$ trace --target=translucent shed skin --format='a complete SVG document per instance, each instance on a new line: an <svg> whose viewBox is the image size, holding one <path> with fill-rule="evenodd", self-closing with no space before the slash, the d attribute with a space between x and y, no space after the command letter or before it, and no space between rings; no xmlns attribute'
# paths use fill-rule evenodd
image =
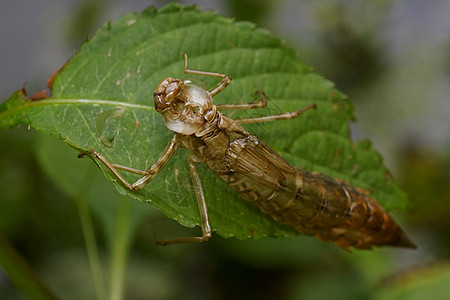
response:
<svg viewBox="0 0 450 300"><path fill-rule="evenodd" d="M211 236L212 232L209 222L209 217L201 183L196 167L196 163L202 163L223 180L245 200L253 203L264 213L269 215L278 223L292 227L302 234L315 236L324 242L331 242L346 250L352 247L359 249L368 249L374 246L392 246L414 248L415 246L390 216L367 191L353 186L342 180L332 178L322 174L308 172L292 166L282 157L261 140L246 131L240 124L263 122L295 118L311 108L315 108L315 103L303 108L298 111L263 117L234 120L222 114L219 110L232 109L250 109L263 107L268 103L263 93L259 92L263 100L245 104L213 105L212 97L221 92L231 81L231 77L224 74L187 69L187 56L184 52L185 62L184 73L223 78L221 82L208 91L189 82L169 77L164 79L158 86L154 94L155 108L162 115L167 126L174 134L162 155L148 170L142 171L108 162L102 155L94 150L81 153L80 156L91 154L102 162L117 178L123 185L131 190L139 190L152 180L170 159L179 146L190 150L188 161L191 177L198 202L203 233L201 237L189 237L156 242L162 245L207 241ZM127 171L143 176L133 184L128 183L118 170Z"/></svg>

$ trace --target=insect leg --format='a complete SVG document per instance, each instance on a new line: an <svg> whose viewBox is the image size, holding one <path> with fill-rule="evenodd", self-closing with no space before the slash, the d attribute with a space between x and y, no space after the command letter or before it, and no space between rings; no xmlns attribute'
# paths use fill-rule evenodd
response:
<svg viewBox="0 0 450 300"><path fill-rule="evenodd" d="M219 111L222 110L243 110L248 109L263 108L267 106L268 102L267 98L264 93L265 92L259 91L255 92L261 96L261 100L248 103L244 103L224 104L220 104L216 105L216 107Z"/></svg>
<svg viewBox="0 0 450 300"><path fill-rule="evenodd" d="M296 118L304 112L308 110L313 108L315 109L316 108L316 104L313 104L306 106L295 112L288 112L280 114L268 116L258 117L253 118L237 119L233 120L238 124L246 124L253 123L266 122L280 120Z"/></svg>
<svg viewBox="0 0 450 300"><path fill-rule="evenodd" d="M193 184L196 196L200 214L201 219L202 235L201 237L189 237L158 241L155 242L159 245L167 245L183 243L198 243L203 242L208 240L212 235L207 209L205 198L199 175L197 169L195 165L195 161L189 156L188 163L190 172L190 176Z"/></svg>
<svg viewBox="0 0 450 300"><path fill-rule="evenodd" d="M144 176L145 175L147 175L147 171L135 169L130 167L116 164L111 164L114 168L136 174Z"/></svg>
<svg viewBox="0 0 450 300"><path fill-rule="evenodd" d="M122 184L130 190L136 191L141 189L153 179L167 163L176 151L178 146L177 141L177 136L178 135L174 134L164 151L154 164L146 171L136 169L129 167L111 163L102 155L94 149L81 153L77 156L80 158L86 155L92 155L104 164ZM118 170L122 170L143 176L138 180L132 184L131 184L122 176Z"/></svg>
<svg viewBox="0 0 450 300"><path fill-rule="evenodd" d="M188 74L199 75L218 77L222 78L222 80L214 87L210 90L209 91L210 95L213 97L219 93L226 88L227 85L231 82L232 78L228 75L214 72L210 72L197 70L192 70L187 68L187 61L188 63L187 53L183 52L184 58L184 73Z"/></svg>

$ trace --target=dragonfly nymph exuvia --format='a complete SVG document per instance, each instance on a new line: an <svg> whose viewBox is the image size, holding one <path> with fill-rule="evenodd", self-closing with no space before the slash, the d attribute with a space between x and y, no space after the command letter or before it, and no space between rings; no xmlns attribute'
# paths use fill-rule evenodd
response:
<svg viewBox="0 0 450 300"><path fill-rule="evenodd" d="M281 156L260 139L246 131L241 125L249 123L267 122L295 118L305 112L315 108L315 103L295 111L274 115L242 119L232 119L221 113L220 110L241 110L261 108L267 106L267 100L263 92L258 92L262 100L244 104L213 104L213 97L225 89L231 83L231 77L225 74L187 69L188 55L184 53L184 74L209 76L221 78L220 82L209 91L188 81L168 77L162 80L154 93L155 108L162 116L168 129L175 132L158 160L145 171L126 166L111 163L94 149L80 153L79 157L86 155L91 155L105 165L123 186L134 191L142 189L159 173L180 146L190 150L187 162L201 217L202 236L180 238L157 242L162 245L208 241L212 234L205 197L196 164L202 163L223 180L245 200L253 203L264 213L269 215L278 223L291 226L301 234L312 235L326 242L332 242L344 249L351 247L362 249L385 245L413 248L413 244L401 229L376 200L371 197L368 191L352 186L343 180L335 179L322 174L308 172L300 168L293 167ZM143 176L131 185L119 171L131 172Z"/></svg>

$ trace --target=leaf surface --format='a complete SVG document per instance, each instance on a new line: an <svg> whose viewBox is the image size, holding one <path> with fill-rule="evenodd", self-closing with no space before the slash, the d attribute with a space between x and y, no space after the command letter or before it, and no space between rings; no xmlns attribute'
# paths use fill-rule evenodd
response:
<svg viewBox="0 0 450 300"><path fill-rule="evenodd" d="M349 137L349 122L353 117L353 109L340 92L334 89L333 84L316 74L296 57L294 52L265 30L257 28L248 22L236 22L207 11L201 13L197 7L170 4L158 11L150 7L140 14L127 14L112 24L106 24L71 58L54 79L51 97L36 101L29 101L20 90L0 106L0 127L8 128L26 123L39 130L57 137L79 150L96 149L111 162L143 170L147 169L161 154L172 134L165 126L162 118L154 109L152 93L164 77L184 78L182 52L188 52L190 69L218 72L230 75L234 80L225 90L214 98L215 104L253 101L255 90L263 90L271 100L267 107L249 113L263 115L283 111L293 111L315 102L319 108L315 111L309 111L297 119L246 126L249 131L255 133L294 165L346 180L357 186L371 190L375 198L389 209L405 207L405 195L397 186L384 166L380 155L365 141L353 144ZM235 236L239 238L294 235L293 230L280 225L241 198L204 166L198 166L205 192L212 228L223 237ZM199 225L199 215L186 164L187 150L180 149L156 178L139 192L128 192L101 166L107 178L113 181L119 191L139 200L151 203L169 217L186 226ZM208 88L217 83L217 78L202 78ZM139 178L132 174L123 173L130 183ZM233 117L247 117L249 112L237 112Z"/></svg>

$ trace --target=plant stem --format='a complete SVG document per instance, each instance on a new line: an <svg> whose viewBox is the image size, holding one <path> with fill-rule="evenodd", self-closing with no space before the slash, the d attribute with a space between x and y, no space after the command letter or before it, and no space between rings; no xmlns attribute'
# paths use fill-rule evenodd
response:
<svg viewBox="0 0 450 300"><path fill-rule="evenodd" d="M85 198L80 196L74 198L78 208L78 209L84 238L90 266L94 287L96 293L97 299L102 300L107 300L107 293L106 288L98 251L92 220L88 205ZM85 180L85 186L91 182L89 180ZM87 176L84 178L92 178ZM84 188L80 190L85 190Z"/></svg>
<svg viewBox="0 0 450 300"><path fill-rule="evenodd" d="M118 300L122 299L124 292L124 276L126 267L126 263L129 247L131 234L130 233L130 203L130 199L122 195L118 200L117 218L116 227L116 234L113 241L111 262L110 285L110 295L112 300Z"/></svg>
<svg viewBox="0 0 450 300"><path fill-rule="evenodd" d="M49 300L57 299L41 281L21 255L0 233L0 264L11 280L26 297L30 299Z"/></svg>

